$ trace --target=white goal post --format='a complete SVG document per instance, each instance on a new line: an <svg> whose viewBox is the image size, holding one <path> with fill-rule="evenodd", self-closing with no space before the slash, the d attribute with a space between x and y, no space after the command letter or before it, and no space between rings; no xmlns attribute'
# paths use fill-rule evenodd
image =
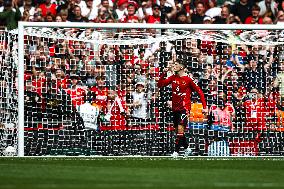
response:
<svg viewBox="0 0 284 189"><path fill-rule="evenodd" d="M179 24L147 24L137 23L133 24L115 23L77 23L67 22L63 23L51 22L19 22L18 31L18 94L18 156L23 157L25 148L24 143L25 111L24 107L25 101L24 102L25 80L24 76L25 68L25 51L24 42L26 33L25 29L33 27L42 28L74 28L111 29L154 29L165 30L169 29L182 30L283 30L284 26L280 25L237 25L233 24L229 25L213 25Z"/></svg>

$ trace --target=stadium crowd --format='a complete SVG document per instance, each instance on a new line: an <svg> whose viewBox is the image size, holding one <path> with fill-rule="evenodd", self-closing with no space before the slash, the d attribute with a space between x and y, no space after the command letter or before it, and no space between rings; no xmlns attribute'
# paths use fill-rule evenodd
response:
<svg viewBox="0 0 284 189"><path fill-rule="evenodd" d="M284 5L283 1L279 0L215 0L140 0L138 1L132 0L46 0L0 0L0 11L1 25L5 26L9 29L13 29L17 27L17 22L21 20L23 21L38 22L81 22L112 23L116 22L125 23L159 23L164 24L169 23L188 24L186 23L199 24L229 24L233 23L242 24L280 24L284 21L283 10Z"/></svg>
<svg viewBox="0 0 284 189"><path fill-rule="evenodd" d="M199 84L206 94L208 104L211 109L211 124L228 126L230 130L234 130L233 123L242 123L246 121L246 127L262 129L266 128L268 122L273 122L270 126L279 125L282 119L276 112L276 101L278 88L282 89L281 62L279 57L280 47L252 46L234 46L216 43L212 41L184 40L180 44L166 43L157 47L150 47L149 45L129 46L102 45L96 50L94 46L86 42L48 39L43 45L37 37L30 37L28 53L26 59L29 63L27 67L26 79L30 82L40 99L43 95L43 85L48 80L56 81L56 88L63 88L71 97L73 106L76 108L86 102L89 92L93 92L93 103L99 106L100 114L105 115L112 112L112 125L121 129L128 124L126 120L131 117L132 121L143 123L154 122L168 112L171 105L169 89L165 90L165 95L158 94L156 82L162 67L171 67L172 59L183 57L184 61L188 61L188 67L189 73ZM158 2L146 1L140 2L121 0L114 2L104 0L100 2L94 1L33 1L27 0L22 2L14 1L5 1L2 16L9 13L9 20L13 12L17 18L17 11L21 12L21 20L32 21L59 21L122 22L132 23L136 22L159 23L202 23L206 24L215 23L266 23L281 22L282 3L266 0L253 5L252 1L243 0L234 3L227 1L218 6L220 2L210 1L190 1L176 2L164 1ZM203 120L197 108L193 107L192 116L192 122L198 122ZM92 33L92 29L86 29L85 34ZM157 52L165 54L158 57ZM116 98L117 95L126 98ZM280 104L278 110L282 111ZM111 104L118 104L112 107Z"/></svg>
<svg viewBox="0 0 284 189"><path fill-rule="evenodd" d="M199 99L194 96L190 118L191 123L197 123L198 127L204 124L230 131L239 131L250 130L257 131L274 130L283 131L284 112L282 96L284 95L284 60L282 46L250 45L232 45L206 40L200 40L190 39L143 45L105 45L95 46L90 43L81 41L58 39L44 39L30 36L25 39L27 43L26 50L26 102L27 110L26 115L33 120L54 119L63 112L77 110L82 105L89 102L98 110L97 121L101 129L105 127L112 130L123 130L136 125L140 126L151 127L157 123L164 123L157 126L164 126L171 123L171 87L157 89L157 82L160 72L166 67L170 68L168 75L173 74L171 67L175 59L181 59L188 62L188 73L201 88L204 92L210 110L208 117L204 117ZM106 23L129 23L224 24L284 24L284 1L264 0L260 1L248 0L230 0L226 1L220 0L138 0L65 0L14 0L12 1L0 1L0 24L10 30L17 28L17 21L42 22L83 22ZM85 36L91 35L94 29L87 29L81 33ZM63 94L66 102L61 102ZM155 35L155 31L149 31Z"/></svg>

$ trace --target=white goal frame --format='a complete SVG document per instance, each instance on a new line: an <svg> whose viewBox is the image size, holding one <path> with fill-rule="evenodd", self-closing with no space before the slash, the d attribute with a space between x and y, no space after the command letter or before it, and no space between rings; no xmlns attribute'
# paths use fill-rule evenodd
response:
<svg viewBox="0 0 284 189"><path fill-rule="evenodd" d="M24 39L25 31L24 33L26 27L38 27L61 28L96 28L113 29L117 28L126 29L169 29L192 30L196 29L205 30L284 30L284 25L254 25L232 24L228 25L224 24L207 24L209 25L201 24L156 24L134 23L85 23L63 22L62 23L56 22L19 22L18 27L18 56L19 60L18 64L18 156L23 158L24 154L24 84L25 86L24 77Z"/></svg>

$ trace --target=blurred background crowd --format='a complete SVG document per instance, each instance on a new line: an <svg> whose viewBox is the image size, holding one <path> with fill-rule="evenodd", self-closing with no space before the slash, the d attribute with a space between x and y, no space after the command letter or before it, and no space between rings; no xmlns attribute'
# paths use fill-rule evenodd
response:
<svg viewBox="0 0 284 189"><path fill-rule="evenodd" d="M57 120L61 122L75 116L77 120L82 118L69 112L80 112L80 107L88 103L92 105L95 117L97 127L92 129L123 130L136 126L148 129L159 127L165 128L171 124L171 87L157 89L157 83L160 74L164 68L169 68L168 76L173 75L172 66L177 59L187 62L187 72L190 76L201 88L205 95L209 110L209 116L202 115L202 106L195 93L192 98L192 108L190 118L190 127L202 129L206 128L234 132L254 131L258 132L267 131L283 131L284 115L284 62L283 45L257 44L237 44L216 42L213 38L173 40L141 44L118 45L112 44L98 44L78 39L82 36L86 37L95 35L100 31L110 38L117 38L117 31L106 31L90 29L65 29L64 32L71 34L74 38L70 40L58 37L36 36L30 35L25 37L25 109L26 119L33 123L28 127L39 127L38 123L47 122L46 127L59 127L58 121L52 125L50 120ZM169 23L182 24L280 24L284 23L284 1L266 0L259 1L247 0L186 0L182 1L178 0L78 0L20 0L6 1L0 0L0 25L9 30L16 29L18 21L41 22L83 22L106 23L142 23L165 24ZM1 53L1 93L3 97L9 93L7 76L14 61L17 45L8 45L6 36L1 41L1 50L10 47L10 54ZM153 38L166 31L151 30L129 30L130 34L147 34ZM246 31L237 30L232 32L237 36ZM128 30L124 30L118 35L127 36ZM269 35L271 31L262 31L261 36ZM6 102L2 98L1 110ZM255 135L254 139L259 140L260 135Z"/></svg>
<svg viewBox="0 0 284 189"><path fill-rule="evenodd" d="M223 126L230 130L248 129L253 130L279 129L282 124L282 105L281 96L283 92L283 46L262 45L228 44L215 42L209 38L205 40L187 39L139 45L115 45L103 44L97 45L91 42L32 36L28 36L25 40L25 50L27 91L32 91L37 98L26 98L35 101L28 105L39 110L29 109L31 117L35 117L34 112L41 112L37 115L40 120L44 117L54 118L62 112L57 101L52 101L52 94L62 90L70 97L70 106L76 109L84 103L89 102L98 108L98 120L108 124L114 129L123 129L130 125L137 125L153 123L171 123L171 87L158 89L156 85L160 72L166 67L170 68L177 58L188 63L188 73L202 89L205 94L210 112L209 117L203 117L198 99L194 96L194 102L192 106L191 121L195 123L204 123L217 126ZM227 24L234 23L257 24L280 24L284 17L283 11L284 3L272 0L256 1L243 0L237 1L189 1L178 1L162 0L158 1L106 0L98 1L88 0L52 1L48 0L42 1L14 1L3 1L3 11L0 15L2 22L9 29L15 28L17 20L31 21L88 22L104 23L109 22L136 23L142 22L151 23L160 23ZM94 33L94 29L79 30L71 29L74 34L88 36ZM158 32L154 30L146 30L154 37ZM244 31L236 31L234 35L238 35ZM168 75L174 74L170 70Z"/></svg>
<svg viewBox="0 0 284 189"><path fill-rule="evenodd" d="M284 2L280 0L201 0L126 0L39 0L0 0L0 15L1 25L5 26L9 29L13 29L17 27L17 21L44 22L84 22L107 23L113 23L117 22L124 23L159 23L163 24L170 23L189 24L187 23L198 24L229 24L233 23L240 24L281 24L284 20L284 12L283 14Z"/></svg>

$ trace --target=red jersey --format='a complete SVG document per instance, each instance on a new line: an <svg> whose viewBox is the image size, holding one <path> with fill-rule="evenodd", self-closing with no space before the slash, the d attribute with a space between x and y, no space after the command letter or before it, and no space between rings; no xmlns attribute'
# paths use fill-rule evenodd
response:
<svg viewBox="0 0 284 189"><path fill-rule="evenodd" d="M59 77L56 81L56 83L57 89L61 88L66 89L68 88L68 78L66 77L61 79Z"/></svg>
<svg viewBox="0 0 284 189"><path fill-rule="evenodd" d="M173 111L180 111L186 109L184 110L190 111L191 107L191 95L193 91L196 91L199 95L204 109L207 107L206 102L202 90L195 84L191 78L187 76L183 76L181 77L177 75L173 75L165 79L165 73L163 73L160 78L158 82L158 86L159 88L172 84L172 107Z"/></svg>
<svg viewBox="0 0 284 189"><path fill-rule="evenodd" d="M124 110L125 112L126 110L126 104L124 100L120 96L120 102L122 106L121 108L118 103L119 102L111 102L109 103L114 103L114 105L111 111L110 123L111 129L112 130L125 130L126 128L126 120L125 116L120 113ZM123 109L123 110L121 109L122 107Z"/></svg>
<svg viewBox="0 0 284 189"><path fill-rule="evenodd" d="M93 102L96 104L104 111L105 111L107 107L108 93L108 88L106 87L102 89L102 90L96 87L92 87L90 90L95 93L96 97L95 101Z"/></svg>
<svg viewBox="0 0 284 189"><path fill-rule="evenodd" d="M150 15L147 19L147 23L158 24L161 22L160 19L160 17L156 17L152 15Z"/></svg>
<svg viewBox="0 0 284 189"><path fill-rule="evenodd" d="M74 89L66 89L66 93L70 95L72 102L73 106L76 107L85 103L85 90L83 88L77 87Z"/></svg>
<svg viewBox="0 0 284 189"><path fill-rule="evenodd" d="M263 20L262 17L259 17L257 21L257 23L254 23L253 18L254 17L250 16L246 18L245 23L245 24L263 24Z"/></svg>
<svg viewBox="0 0 284 189"><path fill-rule="evenodd" d="M251 100L246 100L244 103L245 112L246 118L246 129L249 130L265 130L266 128L266 117L267 111L265 103L263 98L259 98L254 102Z"/></svg>
<svg viewBox="0 0 284 189"><path fill-rule="evenodd" d="M139 21L139 20L138 16L134 15L126 15L128 16L124 16L120 21L122 23L138 23Z"/></svg>
<svg viewBox="0 0 284 189"><path fill-rule="evenodd" d="M32 80L32 84L36 91L41 97L42 95L42 91L43 87L46 82L46 79L44 78L37 78L39 79L34 79Z"/></svg>
<svg viewBox="0 0 284 189"><path fill-rule="evenodd" d="M46 17L46 16L48 13L49 12L54 16L55 16L57 12L56 9L56 4L52 4L48 7L46 4L42 4L38 6L40 7L38 8L41 8L42 12L42 16L45 17Z"/></svg>

